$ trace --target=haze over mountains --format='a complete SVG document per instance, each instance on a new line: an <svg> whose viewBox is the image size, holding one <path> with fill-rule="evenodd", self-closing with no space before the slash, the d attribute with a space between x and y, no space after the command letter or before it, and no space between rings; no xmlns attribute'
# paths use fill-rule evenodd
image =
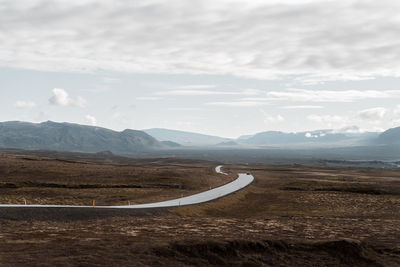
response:
<svg viewBox="0 0 400 267"><path fill-rule="evenodd" d="M312 144L318 146L326 146L330 144L347 146L354 145L363 145L370 144L372 140L378 137L379 133L374 132L358 133L344 133L336 132L330 129L326 130L321 130L292 133L286 133L278 131L270 131L258 133L247 138L240 138L236 141L243 144L256 145L278 145L282 146L293 145L308 145Z"/></svg>
<svg viewBox="0 0 400 267"><path fill-rule="evenodd" d="M184 149L188 147L202 148L206 149L211 147L218 148L228 147L237 149L254 147L258 148L274 146L278 148L297 148L306 149L313 148L394 145L400 144L400 127L390 129L382 133L369 132L363 133L342 133L331 130L323 130L294 133L287 133L276 131L269 131L240 137L236 139L232 139L195 133L164 129L151 129L140 131L129 129L119 132L99 127L67 123L58 123L49 121L37 124L33 123L13 121L0 123L0 148L13 148L31 150L49 150L83 152L91 152L110 151L114 153L134 153L140 151L175 149Z"/></svg>
<svg viewBox="0 0 400 267"><path fill-rule="evenodd" d="M204 146L215 145L223 142L230 141L230 139L221 137L202 134L190 132L175 130L166 129L158 128L154 128L150 129L142 130L152 136L158 140L163 141L170 141L178 143L182 145L189 146Z"/></svg>
<svg viewBox="0 0 400 267"><path fill-rule="evenodd" d="M252 146L281 146L308 145L312 144L316 146L341 145L345 146L354 145L366 145L374 143L380 133L376 132L354 133L342 133L330 129L292 133L288 133L277 131L269 131L253 134L255 135L244 135L236 139L232 139L195 133L182 131L156 128L157 129L149 129L144 131L159 140L164 141L171 141L186 146L235 146L239 145Z"/></svg>

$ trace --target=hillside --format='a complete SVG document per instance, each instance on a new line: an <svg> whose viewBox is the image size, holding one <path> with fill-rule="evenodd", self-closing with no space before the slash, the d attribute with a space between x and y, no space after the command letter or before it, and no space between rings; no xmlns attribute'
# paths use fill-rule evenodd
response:
<svg viewBox="0 0 400 267"><path fill-rule="evenodd" d="M191 146L200 146L215 145L223 142L230 141L230 139L221 137L201 134L197 133L166 129L158 128L151 129L143 130L143 131L152 136L158 140L163 141L171 141L182 145Z"/></svg>
<svg viewBox="0 0 400 267"><path fill-rule="evenodd" d="M33 150L39 149L63 151L86 152L110 151L116 153L128 153L165 147L166 145L162 144L151 136L141 131L131 130L126 130L119 132L99 127L81 125L68 123L45 122L39 123L16 122L6 122L0 123L0 147Z"/></svg>
<svg viewBox="0 0 400 267"><path fill-rule="evenodd" d="M397 128L392 128L385 131L381 134L379 136L377 140L378 143L381 144L400 144L400 127L395 127Z"/></svg>

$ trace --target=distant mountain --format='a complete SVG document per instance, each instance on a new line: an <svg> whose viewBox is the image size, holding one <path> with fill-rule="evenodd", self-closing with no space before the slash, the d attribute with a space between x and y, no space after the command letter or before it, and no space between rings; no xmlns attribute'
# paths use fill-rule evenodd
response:
<svg viewBox="0 0 400 267"><path fill-rule="evenodd" d="M14 148L30 150L51 150L62 151L85 152L92 152L109 151L113 153L131 153L137 151L156 149L166 147L161 143L146 133L134 130L126 130L119 132L99 127L89 126L67 123L58 123L49 121L37 124L24 122L6 122L0 123L0 147L9 148Z"/></svg>
<svg viewBox="0 0 400 267"><path fill-rule="evenodd" d="M389 145L392 144L400 144L400 127L395 127L397 128L392 128L385 131L378 136L377 141L380 144L385 144Z"/></svg>
<svg viewBox="0 0 400 267"><path fill-rule="evenodd" d="M231 139L214 136L201 134L197 133L166 129L158 128L154 128L152 129L142 130L152 136L158 140L163 141L170 141L175 142L182 145L191 146L200 146L215 145L222 142L230 141Z"/></svg>
<svg viewBox="0 0 400 267"><path fill-rule="evenodd" d="M244 144L255 145L279 145L302 144L307 144L311 143L324 145L330 143L356 144L364 143L368 140L371 140L379 134L375 133L355 134L337 133L332 130L317 130L315 131L302 132L294 133L286 133L278 131L270 131L258 133L253 136L246 138L237 139L237 142Z"/></svg>
<svg viewBox="0 0 400 267"><path fill-rule="evenodd" d="M169 141L161 141L161 143L167 146L173 148L180 147L183 146L175 142Z"/></svg>
<svg viewBox="0 0 400 267"><path fill-rule="evenodd" d="M220 146L236 146L239 144L234 141L225 141L227 142L222 142L215 145Z"/></svg>
<svg viewBox="0 0 400 267"><path fill-rule="evenodd" d="M255 135L243 135L239 137L238 136L237 140L246 140L254 136Z"/></svg>

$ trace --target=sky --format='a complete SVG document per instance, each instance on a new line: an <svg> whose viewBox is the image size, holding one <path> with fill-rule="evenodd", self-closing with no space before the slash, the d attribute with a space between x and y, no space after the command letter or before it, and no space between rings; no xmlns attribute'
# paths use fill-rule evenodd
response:
<svg viewBox="0 0 400 267"><path fill-rule="evenodd" d="M380 131L400 125L400 1L340 0L168 0L105 1L91 0L0 0L0 121L16 121L42 122L48 120L93 125L119 130L128 129L169 128L234 138L243 135L272 130L295 132L322 129L333 129L338 132L351 132Z"/></svg>

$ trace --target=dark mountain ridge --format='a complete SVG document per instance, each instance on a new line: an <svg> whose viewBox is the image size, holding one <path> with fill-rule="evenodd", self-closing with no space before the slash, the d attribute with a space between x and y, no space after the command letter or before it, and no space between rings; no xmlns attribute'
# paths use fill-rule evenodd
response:
<svg viewBox="0 0 400 267"><path fill-rule="evenodd" d="M12 121L0 123L0 147L34 150L42 149L47 150L85 152L89 152L110 151L114 153L131 153L137 151L156 149L167 147L151 136L141 131L131 130L126 130L119 132L100 127L90 126L68 123L60 123L49 121L37 124L25 122Z"/></svg>

